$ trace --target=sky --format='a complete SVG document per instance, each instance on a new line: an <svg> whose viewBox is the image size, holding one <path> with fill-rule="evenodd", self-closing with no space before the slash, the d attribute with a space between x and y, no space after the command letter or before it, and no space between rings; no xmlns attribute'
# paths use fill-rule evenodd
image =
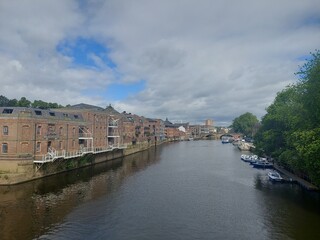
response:
<svg viewBox="0 0 320 240"><path fill-rule="evenodd" d="M298 80L294 73L298 71L305 61L320 45L320 0L206 0L66 0L0 0L0 94L10 99L25 97L30 100L39 100L58 103L62 105L84 103L105 107L110 104L120 112L124 111L147 117L166 119L176 122L203 123L205 119L213 119L216 126L229 126L236 117L249 112L260 118L266 114L266 109L273 101L277 93Z"/></svg>

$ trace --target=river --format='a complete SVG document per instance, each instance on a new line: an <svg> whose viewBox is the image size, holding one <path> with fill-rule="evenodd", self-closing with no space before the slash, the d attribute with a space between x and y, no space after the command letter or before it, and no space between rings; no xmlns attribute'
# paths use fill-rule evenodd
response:
<svg viewBox="0 0 320 240"><path fill-rule="evenodd" d="M241 152L230 144L223 144L219 141L191 141L166 144L124 158L14 186L0 187L0 239L139 239L165 240L176 239L281 239L320 239L320 194L306 191L296 184L270 183L267 177L267 170L257 170L240 160Z"/></svg>

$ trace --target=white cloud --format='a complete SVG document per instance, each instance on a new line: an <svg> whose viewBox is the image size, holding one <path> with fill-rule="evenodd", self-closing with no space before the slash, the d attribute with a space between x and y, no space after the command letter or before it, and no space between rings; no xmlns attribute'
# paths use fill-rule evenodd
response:
<svg viewBox="0 0 320 240"><path fill-rule="evenodd" d="M218 124L224 122L229 123L236 117L248 111L260 117L265 113L265 109L272 101L277 93L287 85L295 81L294 73L301 64L300 58L319 48L320 30L320 6L317 0L293 1L288 0L276 1L231 0L227 1L195 0L164 0L160 1L146 0L129 1L123 0L96 0L89 3L84 1L31 1L1 1L0 6L0 80L3 87L1 94L11 98L27 97L31 99L42 99L48 101L54 101L64 104L82 102L104 106L111 101L102 95L93 96L96 90L107 88L108 84L115 81L134 82L144 78L146 82L146 90L124 101L113 103L121 111L132 112L150 117L166 118L194 122L198 122L212 117ZM95 39L105 44L110 50L109 58L117 65L116 73L107 68L98 56L92 54L91 57L101 69L80 68L72 66L72 59L59 54L56 49L60 41L80 36Z"/></svg>

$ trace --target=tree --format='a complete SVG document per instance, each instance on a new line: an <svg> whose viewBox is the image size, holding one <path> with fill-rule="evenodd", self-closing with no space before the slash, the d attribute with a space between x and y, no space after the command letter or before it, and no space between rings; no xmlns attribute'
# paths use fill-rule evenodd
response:
<svg viewBox="0 0 320 240"><path fill-rule="evenodd" d="M18 100L16 99L10 99L7 106L12 107L17 107L18 105Z"/></svg>
<svg viewBox="0 0 320 240"><path fill-rule="evenodd" d="M233 120L232 127L235 132L239 132L245 134L246 136L253 137L254 133L254 130L259 122L256 116L251 113L247 112L247 113L241 115Z"/></svg>
<svg viewBox="0 0 320 240"><path fill-rule="evenodd" d="M256 148L276 158L276 162L281 165L310 180L320 187L320 142L319 138L320 132L320 52L316 51L307 62L303 66L297 74L301 77L298 82L290 86L278 93L273 103L267 109L267 114L262 118L261 127L255 137L255 142Z"/></svg>
<svg viewBox="0 0 320 240"><path fill-rule="evenodd" d="M289 147L290 143L291 142L287 140L287 136L290 136L295 129L300 128L303 124L302 120L304 115L305 110L304 110L300 100L300 88L292 84L282 91L278 93L274 101L267 109L267 114L262 118L261 122L261 126L257 133L255 137L255 145L257 150L263 151L269 155L276 157L280 157L283 152Z"/></svg>
<svg viewBox="0 0 320 240"><path fill-rule="evenodd" d="M302 102L306 110L306 115L305 117L308 121L311 126L315 127L319 126L320 122L320 52L318 49L315 53L311 54L311 59L301 67L300 71L296 74L300 77L301 86L303 90L302 93L303 95Z"/></svg>
<svg viewBox="0 0 320 240"><path fill-rule="evenodd" d="M0 97L0 106L3 107L8 106L9 100L9 99L2 95Z"/></svg>
<svg viewBox="0 0 320 240"><path fill-rule="evenodd" d="M30 107L31 106L31 102L24 97L20 97L22 98L18 101L18 106L21 107Z"/></svg>
<svg viewBox="0 0 320 240"><path fill-rule="evenodd" d="M48 103L45 102L41 100L34 100L34 102L30 105L34 108L47 109L49 108Z"/></svg>

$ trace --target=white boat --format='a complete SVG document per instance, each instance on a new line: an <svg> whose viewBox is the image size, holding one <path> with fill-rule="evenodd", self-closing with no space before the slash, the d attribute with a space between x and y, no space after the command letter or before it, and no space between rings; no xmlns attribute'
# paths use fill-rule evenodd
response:
<svg viewBox="0 0 320 240"><path fill-rule="evenodd" d="M268 175L270 181L279 182L283 181L283 179L280 174L276 171L270 171L269 170Z"/></svg>
<svg viewBox="0 0 320 240"><path fill-rule="evenodd" d="M222 137L221 141L222 139L222 143L229 143L230 142L228 137Z"/></svg>
<svg viewBox="0 0 320 240"><path fill-rule="evenodd" d="M241 160L243 160L245 162L251 162L249 163L254 162L258 160L258 156L256 155L248 155L242 154L241 156Z"/></svg>

